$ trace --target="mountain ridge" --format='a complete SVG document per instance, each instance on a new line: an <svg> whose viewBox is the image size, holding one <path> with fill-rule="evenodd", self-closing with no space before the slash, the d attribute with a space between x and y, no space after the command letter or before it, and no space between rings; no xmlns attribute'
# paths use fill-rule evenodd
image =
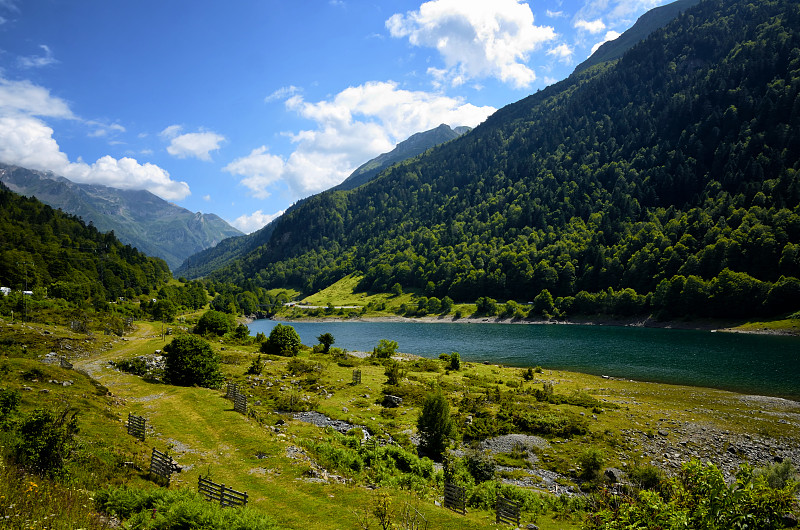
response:
<svg viewBox="0 0 800 530"><path fill-rule="evenodd" d="M144 253L164 259L173 270L187 257L205 248L216 245L220 240L242 233L216 215L190 211L160 198L146 190L124 190L101 185L76 183L51 173L37 171L0 163L0 178L11 190L26 196L35 196L46 204L82 218L102 231L113 231L120 240L137 248Z"/></svg>

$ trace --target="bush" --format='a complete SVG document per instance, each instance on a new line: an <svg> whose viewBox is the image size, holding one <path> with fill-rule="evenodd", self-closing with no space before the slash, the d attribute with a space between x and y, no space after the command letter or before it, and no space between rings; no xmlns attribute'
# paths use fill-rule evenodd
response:
<svg viewBox="0 0 800 530"><path fill-rule="evenodd" d="M261 348L261 352L266 354L288 356L296 356L299 352L301 344L300 337L292 326L287 325L277 324L272 330L266 342L262 343Z"/></svg>
<svg viewBox="0 0 800 530"><path fill-rule="evenodd" d="M194 329L194 333L201 335L213 335L222 336L234 329L235 321L233 316L219 311L211 310L203 314L198 321Z"/></svg>
<svg viewBox="0 0 800 530"><path fill-rule="evenodd" d="M144 530L167 528L202 528L206 530L271 530L279 527L270 518L255 510L247 507L223 508L217 504L208 502L198 494L187 489L170 490L158 489L136 489L124 487L113 487L96 492L94 496L95 507L100 512L116 515L126 521L125 527Z"/></svg>
<svg viewBox="0 0 800 530"><path fill-rule="evenodd" d="M422 405L421 411L417 421L417 425L420 438L419 449L435 461L440 461L443 453L454 430L454 426L450 414L450 405L441 390L427 395Z"/></svg>
<svg viewBox="0 0 800 530"><path fill-rule="evenodd" d="M593 480L597 478L604 464L604 455L602 451L596 448L588 448L581 453L578 458L578 462L581 467L580 477L586 480Z"/></svg>
<svg viewBox="0 0 800 530"><path fill-rule="evenodd" d="M165 381L171 384L182 386L199 386L211 388L218 386L224 379L219 369L220 357L212 349L209 343L203 339L194 335L178 335L171 343L164 347L165 371Z"/></svg>
<svg viewBox="0 0 800 530"><path fill-rule="evenodd" d="M317 337L318 342L323 346L322 353L329 353L331 347L335 342L334 336L330 333L324 333Z"/></svg>
<svg viewBox="0 0 800 530"><path fill-rule="evenodd" d="M396 353L398 345L397 341L393 341L385 339L381 339L376 347L373 349L372 356L377 359L389 359Z"/></svg>
<svg viewBox="0 0 800 530"><path fill-rule="evenodd" d="M17 427L17 438L13 448L13 455L16 462L20 465L40 474L53 476L61 474L65 462L71 454L74 447L74 435L78 432L77 419L77 412L66 409L57 413L42 409L36 409L21 419Z"/></svg>

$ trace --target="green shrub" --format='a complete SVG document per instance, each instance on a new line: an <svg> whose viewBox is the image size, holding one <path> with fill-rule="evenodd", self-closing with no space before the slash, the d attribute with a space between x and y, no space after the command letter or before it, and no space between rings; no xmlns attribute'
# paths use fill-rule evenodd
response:
<svg viewBox="0 0 800 530"><path fill-rule="evenodd" d="M201 335L213 335L222 336L232 331L235 325L235 320L233 315L213 310L209 310L202 315L198 321L194 329L194 333Z"/></svg>
<svg viewBox="0 0 800 530"><path fill-rule="evenodd" d="M144 358L140 357L130 359L126 359L114 362L114 366L118 369L124 372L139 376L143 376L147 374L148 370L147 364Z"/></svg>
<svg viewBox="0 0 800 530"><path fill-rule="evenodd" d="M13 457L18 464L39 474L53 476L61 474L65 463L69 458L74 448L74 435L78 433L77 418L77 412L67 409L57 412L41 409L36 409L21 419L16 428L16 439L13 446Z"/></svg>
<svg viewBox="0 0 800 530"><path fill-rule="evenodd" d="M125 527L146 530L152 530L169 528L178 529L201 528L205 530L271 530L279 528L272 519L258 511L249 507L222 508L219 504L206 501L202 496L188 489L169 490L161 489L149 489L145 490L123 487L113 488L97 491L94 496L95 507L99 512L116 515L125 521Z"/></svg>
<svg viewBox="0 0 800 530"><path fill-rule="evenodd" d="M596 448L588 448L581 453L578 457L578 462L581 468L580 473L580 477L585 480L593 480L597 478L604 464L605 458L603 452Z"/></svg>
<svg viewBox="0 0 800 530"><path fill-rule="evenodd" d="M392 357L396 352L399 344L395 341L385 339L381 339L378 344L373 350L372 357L376 359L388 359Z"/></svg>
<svg viewBox="0 0 800 530"><path fill-rule="evenodd" d="M199 386L211 388L218 386L224 378L220 371L220 356L213 351L209 343L196 335L179 335L173 339L171 343L164 347L165 369L165 378L168 383L181 386Z"/></svg>
<svg viewBox="0 0 800 530"><path fill-rule="evenodd" d="M301 344L300 337L292 326L287 325L277 324L272 330L266 342L262 343L260 349L262 353L273 355L292 356L296 356L299 352Z"/></svg>
<svg viewBox="0 0 800 530"><path fill-rule="evenodd" d="M450 408L448 400L441 391L428 394L424 401L417 422L418 431L420 436L420 450L435 461L439 461L448 444L450 437L455 429L450 414Z"/></svg>

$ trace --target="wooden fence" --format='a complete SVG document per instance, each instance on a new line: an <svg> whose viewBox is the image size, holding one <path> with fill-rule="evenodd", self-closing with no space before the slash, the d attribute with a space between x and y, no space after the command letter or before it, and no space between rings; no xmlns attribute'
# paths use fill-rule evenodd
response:
<svg viewBox="0 0 800 530"><path fill-rule="evenodd" d="M247 396L239 392L239 386L235 383L227 383L226 394L225 398L233 401L234 410L243 414L247 415Z"/></svg>
<svg viewBox="0 0 800 530"><path fill-rule="evenodd" d="M206 478L200 476L198 480L198 492L204 496L209 501L219 502L221 506L246 506L248 501L248 494L245 492L240 492L227 487L223 484L217 484Z"/></svg>
<svg viewBox="0 0 800 530"><path fill-rule="evenodd" d="M127 426L127 430L128 434L133 436L143 442L145 441L145 427L146 421L144 417L134 415L129 413Z"/></svg>
<svg viewBox="0 0 800 530"><path fill-rule="evenodd" d="M428 530L428 520L415 508L406 503L400 517L401 527L405 530Z"/></svg>
<svg viewBox="0 0 800 530"><path fill-rule="evenodd" d="M151 458L151 462L149 472L164 479L169 483L172 473L180 470L180 469L170 456L153 448Z"/></svg>
<svg viewBox="0 0 800 530"><path fill-rule="evenodd" d="M245 415L247 414L247 396L243 394L238 393L233 396L234 410L241 413Z"/></svg>
<svg viewBox="0 0 800 530"><path fill-rule="evenodd" d="M521 503L509 499L502 496L498 496L496 508L496 523L507 523L519 526Z"/></svg>
<svg viewBox="0 0 800 530"><path fill-rule="evenodd" d="M463 515L466 515L466 501L464 489L451 483L445 483L444 500L444 506Z"/></svg>

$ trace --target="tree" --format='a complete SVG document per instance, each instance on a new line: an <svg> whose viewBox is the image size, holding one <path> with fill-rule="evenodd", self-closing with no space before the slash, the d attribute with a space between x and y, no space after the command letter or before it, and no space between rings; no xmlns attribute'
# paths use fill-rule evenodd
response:
<svg viewBox="0 0 800 530"><path fill-rule="evenodd" d="M392 357L396 352L398 346L398 342L385 339L381 339L378 344L373 350L372 357L379 359L388 359Z"/></svg>
<svg viewBox="0 0 800 530"><path fill-rule="evenodd" d="M211 334L221 336L229 332L234 329L235 322L233 316L229 314L214 310L209 310L202 315L198 321L194 329L194 333L201 335Z"/></svg>
<svg viewBox="0 0 800 530"><path fill-rule="evenodd" d="M175 305L172 301L163 299L157 301L153 306L152 311L152 315L155 320L165 322L171 322L175 317L177 313L177 309Z"/></svg>
<svg viewBox="0 0 800 530"><path fill-rule="evenodd" d="M273 355L296 356L299 352L301 344L300 337L292 326L287 325L277 324L272 330L266 342L262 343L261 350L264 353Z"/></svg>
<svg viewBox="0 0 800 530"><path fill-rule="evenodd" d="M460 356L458 352L452 352L449 357L449 369L454 371L458 371L461 367L461 363Z"/></svg>
<svg viewBox="0 0 800 530"><path fill-rule="evenodd" d="M400 283L396 283L392 285L391 289L391 293L395 296L399 296L403 294L403 290L401 285Z"/></svg>
<svg viewBox="0 0 800 530"><path fill-rule="evenodd" d="M426 396L417 422L417 426L420 439L420 450L436 461L440 461L447 446L454 427L450 414L450 409L448 401L442 392L439 390Z"/></svg>
<svg viewBox="0 0 800 530"><path fill-rule="evenodd" d="M191 386L195 385L210 388L217 387L224 379L220 371L220 356L213 351L209 343L196 335L178 335L171 343L164 347L165 357L165 379L169 384L184 386Z"/></svg>
<svg viewBox="0 0 800 530"><path fill-rule="evenodd" d="M316 338L323 347L323 353L329 353L331 345L335 343L335 338L330 332L325 332Z"/></svg>

